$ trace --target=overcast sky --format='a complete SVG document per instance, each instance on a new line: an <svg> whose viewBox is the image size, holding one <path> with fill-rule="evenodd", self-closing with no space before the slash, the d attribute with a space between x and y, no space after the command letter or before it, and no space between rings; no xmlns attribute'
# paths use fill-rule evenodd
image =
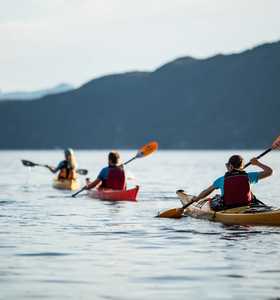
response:
<svg viewBox="0 0 280 300"><path fill-rule="evenodd" d="M89 80L105 74L135 70L152 70L169 61L181 56L207 57L219 53L227 53L238 52L265 42L280 40L280 0L274 0L0 0L0 90L5 91L41 89L65 82L78 86Z"/></svg>

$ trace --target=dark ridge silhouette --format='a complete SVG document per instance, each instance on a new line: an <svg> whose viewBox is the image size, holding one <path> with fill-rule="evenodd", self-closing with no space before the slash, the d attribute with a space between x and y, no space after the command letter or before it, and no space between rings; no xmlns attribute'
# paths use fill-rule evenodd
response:
<svg viewBox="0 0 280 300"><path fill-rule="evenodd" d="M71 147L84 149L125 148L135 148L152 139L156 139L162 149L201 149L266 148L280 132L279 114L280 110L280 42L262 45L238 54L213 56L207 59L197 59L189 57L180 58L166 64L152 72L134 72L109 75L93 80L74 90L60 94L47 96L35 101L8 101L0 103L1 136L0 149L42 149Z"/></svg>

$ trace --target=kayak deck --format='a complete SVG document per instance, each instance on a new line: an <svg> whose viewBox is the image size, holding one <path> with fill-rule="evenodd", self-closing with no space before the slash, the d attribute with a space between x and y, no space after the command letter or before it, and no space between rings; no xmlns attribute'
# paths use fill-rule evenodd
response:
<svg viewBox="0 0 280 300"><path fill-rule="evenodd" d="M137 201L137 195L139 190L139 186L134 187L134 188L126 190L119 190L105 189L101 189L89 190L88 192L88 196L95 199L105 200L112 201Z"/></svg>
<svg viewBox="0 0 280 300"><path fill-rule="evenodd" d="M77 190L80 186L78 181L76 180L69 180L65 179L63 180L59 180L55 178L53 181L53 187L57 189L68 190Z"/></svg>
<svg viewBox="0 0 280 300"><path fill-rule="evenodd" d="M273 209L266 207L250 207L246 206L234 208L229 209L216 212L210 208L210 199L203 199L194 203L187 207L184 211L184 215L202 219L207 219L211 221L220 222L227 225L261 225L276 226L280 226L280 209ZM181 202L184 205L190 202L193 196L188 195L183 192L177 192Z"/></svg>

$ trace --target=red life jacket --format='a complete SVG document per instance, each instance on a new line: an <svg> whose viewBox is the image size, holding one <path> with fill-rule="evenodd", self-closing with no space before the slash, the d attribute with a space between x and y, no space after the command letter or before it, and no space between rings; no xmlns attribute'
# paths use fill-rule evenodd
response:
<svg viewBox="0 0 280 300"><path fill-rule="evenodd" d="M109 170L108 177L105 182L102 182L102 188L114 189L119 190L125 190L126 188L126 184L125 173L122 167L109 167Z"/></svg>
<svg viewBox="0 0 280 300"><path fill-rule="evenodd" d="M224 177L224 193L223 200L224 206L228 208L235 207L250 205L252 197L252 195L250 189L250 184L248 176L246 172L242 171L235 170L231 172L227 172Z"/></svg>

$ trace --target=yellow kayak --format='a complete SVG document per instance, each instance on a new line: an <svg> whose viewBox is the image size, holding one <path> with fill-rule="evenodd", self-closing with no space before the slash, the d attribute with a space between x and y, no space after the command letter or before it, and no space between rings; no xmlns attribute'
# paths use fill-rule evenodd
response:
<svg viewBox="0 0 280 300"><path fill-rule="evenodd" d="M69 180L65 179L61 180L55 179L53 181L53 187L57 189L70 190L75 190L79 189L80 186L78 181L76 180Z"/></svg>
<svg viewBox="0 0 280 300"><path fill-rule="evenodd" d="M227 225L261 225L276 226L280 226L280 209L273 209L269 207L264 206L256 207L251 207L245 206L243 207L233 208L217 212L211 209L209 203L209 199L203 199L195 202L189 206L184 210L184 215L202 219L207 219L211 221L220 222ZM188 195L184 192L178 191L177 194L179 197L182 204L185 205L191 201L193 196Z"/></svg>

